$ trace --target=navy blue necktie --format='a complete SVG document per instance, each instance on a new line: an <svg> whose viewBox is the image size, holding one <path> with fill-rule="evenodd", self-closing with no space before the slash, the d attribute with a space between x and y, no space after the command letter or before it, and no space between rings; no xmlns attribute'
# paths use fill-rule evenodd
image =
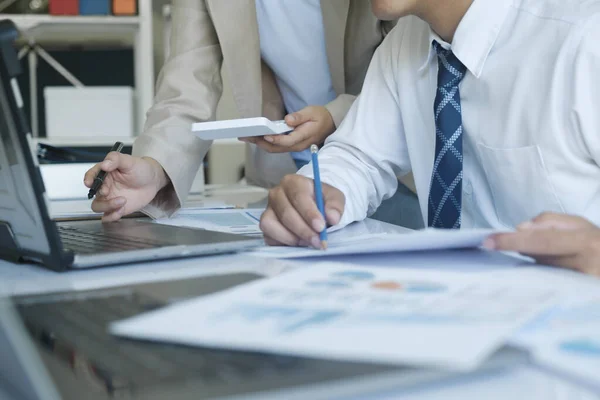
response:
<svg viewBox="0 0 600 400"><path fill-rule="evenodd" d="M428 225L435 228L458 229L461 225L463 162L462 135L463 131L462 124L459 84L465 76L466 68L450 50L446 50L434 40L433 45L438 57L438 85L434 105L434 113L436 128L436 142L435 155L428 202Z"/></svg>

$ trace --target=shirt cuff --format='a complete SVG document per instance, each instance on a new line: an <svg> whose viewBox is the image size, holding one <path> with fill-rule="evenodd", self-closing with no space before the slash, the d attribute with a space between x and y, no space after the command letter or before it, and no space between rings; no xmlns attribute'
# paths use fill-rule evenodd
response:
<svg viewBox="0 0 600 400"><path fill-rule="evenodd" d="M140 157L148 157L157 161L162 167L165 173L171 182L159 191L153 200L140 211L154 219L172 216L184 204L196 174L189 174L189 170L197 171L201 163L201 160L191 160L187 157L183 157L181 149L168 143L161 139L144 133L137 138L134 145L132 155Z"/></svg>

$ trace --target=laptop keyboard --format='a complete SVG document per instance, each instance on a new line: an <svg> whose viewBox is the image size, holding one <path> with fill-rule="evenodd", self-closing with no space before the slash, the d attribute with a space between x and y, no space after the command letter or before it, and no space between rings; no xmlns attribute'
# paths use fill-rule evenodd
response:
<svg viewBox="0 0 600 400"><path fill-rule="evenodd" d="M167 344L120 339L109 334L106 329L110 322L129 317L162 306L149 298L131 292L127 294L62 302L21 304L20 310L32 334L49 349L71 364L83 360L89 370L96 374L96 378L110 392L133 389L154 384L166 380L194 379L210 386L216 384L231 384L267 376L272 377L288 373L291 367L297 372L302 363L301 358L203 348L196 348Z"/></svg>
<svg viewBox="0 0 600 400"><path fill-rule="evenodd" d="M58 230L64 249L79 254L90 254L112 252L120 252L124 251L149 249L167 245L166 243L147 239L133 238L124 235L106 234L98 231L90 232L70 226L58 225Z"/></svg>

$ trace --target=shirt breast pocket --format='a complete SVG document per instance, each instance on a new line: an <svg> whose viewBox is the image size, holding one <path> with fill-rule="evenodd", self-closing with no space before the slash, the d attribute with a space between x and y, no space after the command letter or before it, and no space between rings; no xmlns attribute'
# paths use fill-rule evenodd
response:
<svg viewBox="0 0 600 400"><path fill-rule="evenodd" d="M506 149L500 148L493 148L478 142L478 147L481 162L491 190L495 209L500 223L511 228L538 215L543 212L564 212L563 208L557 196L547 171L541 150L538 145Z"/></svg>

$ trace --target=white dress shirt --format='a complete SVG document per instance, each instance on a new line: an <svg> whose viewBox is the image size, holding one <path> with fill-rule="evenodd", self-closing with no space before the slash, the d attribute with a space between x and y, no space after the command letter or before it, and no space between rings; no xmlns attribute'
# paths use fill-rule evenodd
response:
<svg viewBox="0 0 600 400"><path fill-rule="evenodd" d="M291 1L271 0L256 0L257 19L258 23L261 54L262 58L275 74L276 78L287 112L296 112L309 105L324 105L335 99L337 95L333 87L326 51L325 38L320 0L295 0ZM299 153L291 153L295 159L310 160L310 151Z"/></svg>
<svg viewBox="0 0 600 400"><path fill-rule="evenodd" d="M340 189L346 195L346 207L340 225L363 219L394 193L397 185L396 176L413 171L422 213L427 224L427 205L435 151L435 128L433 106L436 92L438 61L431 42L436 39L446 48L450 48L467 68L467 73L460 86L462 107L464 163L462 213L462 227L512 227L545 211L563 212L585 216L600 225L600 0L475 0L457 28L451 47L434 34L426 23L415 17L402 18L393 32L389 34L374 56L362 92L338 130L329 139L319 155L322 180ZM311 167L306 166L299 173L312 177Z"/></svg>

